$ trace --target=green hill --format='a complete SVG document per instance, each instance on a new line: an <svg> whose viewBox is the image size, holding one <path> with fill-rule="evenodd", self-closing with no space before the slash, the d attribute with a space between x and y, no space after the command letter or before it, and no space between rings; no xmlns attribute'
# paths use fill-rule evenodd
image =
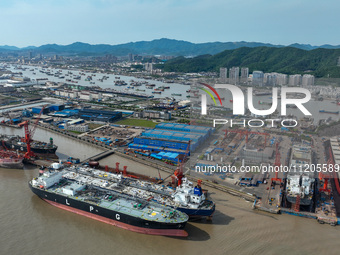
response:
<svg viewBox="0 0 340 255"><path fill-rule="evenodd" d="M305 73L309 73L313 74L317 77L325 77L340 78L340 67L337 66L337 62L340 55L340 49L326 49L320 48L308 51L292 47L284 47L280 48L268 47L262 47L250 48L244 47L236 49L224 51L215 55L203 55L192 58L188 58L180 57L170 60L164 64L164 71L187 72L191 72L214 71L218 72L220 67L226 67L230 68L234 66L244 67L248 67L250 73L255 70L260 70L264 72L276 72L290 74Z"/></svg>
<svg viewBox="0 0 340 255"><path fill-rule="evenodd" d="M217 54L225 50L233 50L244 47L252 48L261 47L268 47L281 48L286 46L257 42L247 42L243 41L237 42L218 42L192 43L187 41L162 38L149 41L140 41L114 45L106 44L92 44L77 42L68 45L46 44L38 47L32 46L21 48L5 45L0 47L0 52L6 52L10 51L23 52L32 51L33 53L52 54L74 54L96 56L111 54L117 56L127 56L129 53L141 55L157 55L180 56L195 56L207 54ZM317 48L334 49L340 48L340 45L328 45L314 46L307 44L301 44L295 43L287 46L307 50L312 50Z"/></svg>

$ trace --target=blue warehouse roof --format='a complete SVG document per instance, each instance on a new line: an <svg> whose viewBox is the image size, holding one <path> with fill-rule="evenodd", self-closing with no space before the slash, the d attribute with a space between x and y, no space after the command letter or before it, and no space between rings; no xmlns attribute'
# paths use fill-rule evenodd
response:
<svg viewBox="0 0 340 255"><path fill-rule="evenodd" d="M144 131L141 135L141 137L150 137L167 139L172 140L187 141L191 140L194 141L198 141L201 139L201 135L200 134L196 134L179 132L172 131L158 130L146 130L148 131Z"/></svg>
<svg viewBox="0 0 340 255"><path fill-rule="evenodd" d="M161 123L157 125L156 124L156 129L165 129L169 130L186 132L199 133L209 133L213 131L214 129L210 127L199 126L183 124L175 123Z"/></svg>

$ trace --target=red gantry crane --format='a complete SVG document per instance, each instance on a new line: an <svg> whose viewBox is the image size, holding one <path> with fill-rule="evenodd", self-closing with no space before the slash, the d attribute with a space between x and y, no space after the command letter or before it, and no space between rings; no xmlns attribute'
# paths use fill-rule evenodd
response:
<svg viewBox="0 0 340 255"><path fill-rule="evenodd" d="M187 148L184 156L182 160L178 166L174 173L173 183L174 185L175 179L176 177L177 181L177 186L180 186L182 183L182 179L184 176L183 171L183 167L186 160L189 154L190 148L190 143L191 141L189 140Z"/></svg>
<svg viewBox="0 0 340 255"><path fill-rule="evenodd" d="M323 187L320 187L319 190L321 192L326 192L330 193L330 189L328 189L328 186L329 178L333 178L332 177L328 171L324 173L323 174L320 170L319 175L319 180L322 181L320 180L324 179L324 183ZM327 160L327 165L329 166L333 164L334 166L334 159L333 161L332 151L330 147L329 150L329 156L330 154L328 161Z"/></svg>
<svg viewBox="0 0 340 255"><path fill-rule="evenodd" d="M271 179L272 185L274 181L276 183L277 182L281 184L282 181L279 177L278 179L278 174L279 170L278 169L280 168L281 164L281 159L279 149L279 144L278 142L276 143L275 160L274 166L275 172L275 177Z"/></svg>
<svg viewBox="0 0 340 255"><path fill-rule="evenodd" d="M27 151L24 156L27 159L33 158L36 156L32 150L31 149L31 142L33 141L33 137L38 123L41 117L41 115L43 111L47 105L44 105L41 110L35 121L31 127L29 127L29 120L27 120L23 122L18 125L20 127L24 127L25 136L23 140L23 142L25 142L27 146Z"/></svg>
<svg viewBox="0 0 340 255"><path fill-rule="evenodd" d="M319 172L319 178L320 180L324 179L324 183L323 187L318 190L321 191L330 193L330 191L328 188L328 183L330 178L334 178L336 190L337 190L338 194L340 194L340 186L338 176L335 170L336 170L334 166L335 165L335 161L333 155L333 153L331 147L329 149L329 158L327 162L328 167L328 171L326 172Z"/></svg>

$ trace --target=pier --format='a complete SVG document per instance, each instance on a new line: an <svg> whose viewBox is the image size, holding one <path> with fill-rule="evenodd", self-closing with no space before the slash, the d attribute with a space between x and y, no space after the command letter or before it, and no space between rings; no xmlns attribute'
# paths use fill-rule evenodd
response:
<svg viewBox="0 0 340 255"><path fill-rule="evenodd" d="M104 151L83 161L86 162L90 159L96 161L104 158L113 154L115 154L118 156L123 157L142 164L152 167L164 172L168 173L172 175L176 169L176 166L172 166L163 164L157 161L144 159L127 154L117 149L113 149L109 146L80 136L75 135L63 130L53 127L44 125L39 123L38 127L64 136L78 141L86 143L92 146L94 146L103 150ZM216 184L211 181L207 180L203 180L203 184L209 187L217 189L235 196L241 197L246 200L251 202L255 201L255 196L249 193L243 192L224 185ZM196 182L201 179L190 175L185 175L190 181ZM38 165L43 165L42 163Z"/></svg>
<svg viewBox="0 0 340 255"><path fill-rule="evenodd" d="M240 191L227 186L214 183L211 181L207 180L203 180L202 184L219 190L230 194L236 196L241 197L248 201L252 201L251 202L255 201L255 197L251 194ZM158 170L169 173L170 175L174 174L175 169L177 168L174 166L166 166L159 164L158 163L154 161L150 161L129 155L118 150L114 153L120 156L127 158L139 163L153 167L156 167ZM187 178L191 181L196 182L202 179L187 174L186 177Z"/></svg>

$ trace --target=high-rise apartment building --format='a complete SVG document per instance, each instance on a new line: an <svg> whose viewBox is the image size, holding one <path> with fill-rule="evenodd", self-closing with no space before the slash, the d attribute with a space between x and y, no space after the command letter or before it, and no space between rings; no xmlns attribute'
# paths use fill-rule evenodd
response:
<svg viewBox="0 0 340 255"><path fill-rule="evenodd" d="M302 86L305 86L303 87L307 86L314 85L315 79L315 77L314 76L309 74L306 74L302 76Z"/></svg>
<svg viewBox="0 0 340 255"><path fill-rule="evenodd" d="M232 84L238 84L239 82L239 74L240 70L239 67L233 67L229 69L229 83Z"/></svg>
<svg viewBox="0 0 340 255"><path fill-rule="evenodd" d="M252 78L252 85L257 86L263 86L264 84L264 73L261 71L253 71Z"/></svg>
<svg viewBox="0 0 340 255"><path fill-rule="evenodd" d="M241 81L242 83L246 83L248 79L249 73L249 68L241 68Z"/></svg>
<svg viewBox="0 0 340 255"><path fill-rule="evenodd" d="M300 74L297 74L293 75L289 75L289 85L295 86L300 85L301 85L302 77Z"/></svg>
<svg viewBox="0 0 340 255"><path fill-rule="evenodd" d="M279 86L287 85L288 81L288 75L286 74L277 73L276 80L276 84Z"/></svg>
<svg viewBox="0 0 340 255"><path fill-rule="evenodd" d="M147 72L152 73L153 71L153 63L145 63L144 66L144 68Z"/></svg>
<svg viewBox="0 0 340 255"><path fill-rule="evenodd" d="M224 67L221 67L220 70L220 82L222 83L226 83L227 81L227 75L228 69Z"/></svg>

